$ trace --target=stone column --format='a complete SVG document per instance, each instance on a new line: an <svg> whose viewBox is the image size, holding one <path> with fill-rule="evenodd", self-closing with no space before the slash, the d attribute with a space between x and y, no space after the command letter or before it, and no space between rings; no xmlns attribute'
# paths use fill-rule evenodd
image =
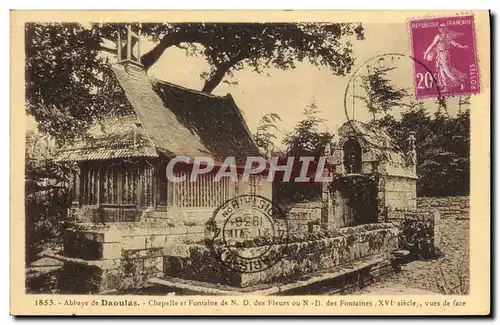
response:
<svg viewBox="0 0 500 325"><path fill-rule="evenodd" d="M386 205L385 198L385 179L382 177L378 177L377 183L377 187L378 213L378 222L387 222L387 217L388 209Z"/></svg>
<svg viewBox="0 0 500 325"><path fill-rule="evenodd" d="M73 196L71 199L71 206L75 208L79 208L80 206L81 200L80 196L82 192L80 186L81 188L81 170L79 165L75 163L72 167L73 173L73 184L72 188Z"/></svg>
<svg viewBox="0 0 500 325"><path fill-rule="evenodd" d="M333 228L334 219L333 216L333 200L332 196L330 192L330 183L322 183L322 196L321 219L321 227L324 231Z"/></svg>

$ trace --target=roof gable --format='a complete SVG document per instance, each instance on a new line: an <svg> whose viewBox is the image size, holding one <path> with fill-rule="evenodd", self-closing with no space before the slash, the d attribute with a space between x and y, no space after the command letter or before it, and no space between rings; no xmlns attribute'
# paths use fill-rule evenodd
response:
<svg viewBox="0 0 500 325"><path fill-rule="evenodd" d="M133 109L135 122L147 137L159 154L167 157L182 156L195 157L200 156L213 158L216 164L221 164L228 156L234 156L238 165L243 164L247 156L261 156L241 113L230 95L223 97L207 94L186 88L150 77L144 71L136 69L128 69L122 65L118 64L111 67L126 99ZM97 141L92 146L95 150L97 145L109 149L107 141ZM108 129L104 138L114 138L113 129ZM76 150L78 146L74 146L64 151ZM122 133L117 127L115 133ZM120 127L127 128L127 123ZM79 150L86 146L79 145Z"/></svg>
<svg viewBox="0 0 500 325"><path fill-rule="evenodd" d="M354 136L360 138L367 143L368 146L396 150L400 150L393 140L384 130L373 125L363 123L359 121L355 120L350 120L342 125L339 130L339 136L342 138L346 138Z"/></svg>
<svg viewBox="0 0 500 325"><path fill-rule="evenodd" d="M333 151L337 151L336 162L341 164L340 153L343 149L343 144L350 139L356 139L360 144L362 149L364 161L378 161L378 172L383 175L412 178L416 178L416 172L414 163L410 161L407 155L383 129L370 124L366 124L356 120L350 120L342 125L339 129L339 138Z"/></svg>

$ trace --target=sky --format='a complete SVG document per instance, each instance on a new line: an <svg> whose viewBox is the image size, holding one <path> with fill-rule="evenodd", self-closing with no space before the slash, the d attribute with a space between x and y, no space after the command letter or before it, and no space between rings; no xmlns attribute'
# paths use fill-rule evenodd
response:
<svg viewBox="0 0 500 325"><path fill-rule="evenodd" d="M359 66L363 65L360 72L364 71L364 62L384 53L399 53L410 56L411 50L406 24L395 23L389 24L369 23L364 25L366 39L359 41L352 37L354 55L356 59L351 74L343 77L334 75L327 67L318 68L308 62L298 63L296 69L284 71L277 69L268 69L260 75L247 68L234 73L239 85L220 84L213 93L217 95L231 94L242 112L251 131L255 131L262 116L270 111L280 115L283 120L279 122L278 143L282 140L285 133L291 131L298 121L302 119L303 109L314 100L321 111L321 116L325 121L320 128L334 133L346 120L344 105L344 94L352 74ZM162 57L147 73L155 77L198 90L202 88L203 82L199 76L201 72L208 71L208 65L203 58L186 56L183 50L175 48L169 48ZM411 58L396 58L397 64L391 76L396 85L409 88L413 97L413 75ZM372 117L357 99L354 104L354 118L363 121L369 121ZM424 100L425 106L432 113L438 110L434 100ZM456 99L449 99L448 110L451 115L456 114ZM352 113L352 88L349 88L348 111ZM393 113L398 115L402 110L395 109ZM386 56L385 60L390 61L390 56ZM146 50L151 44L142 47ZM375 60L368 64L379 63Z"/></svg>
<svg viewBox="0 0 500 325"><path fill-rule="evenodd" d="M262 116L267 113L272 112L279 114L282 119L278 126L276 145L280 146L281 141L287 132L292 131L297 122L301 120L303 109L314 100L321 111L320 117L325 120L320 127L321 131L335 132L347 120L344 107L344 94L348 85L347 109L351 117L354 112L354 118L363 121L369 121L371 116L360 100L354 100L354 111L353 110L352 85L349 80L356 69L360 68L358 75L367 69L365 62L375 57L388 53L399 53L405 55L400 57L383 56L383 63L392 64L395 68L389 75L396 86L409 88L413 97L413 78L412 61L406 56L411 54L410 42L406 23L363 23L365 40L350 39L353 44L354 65L350 74L346 76L336 76L326 67L319 68L307 62L298 63L296 68L292 70L267 69L260 75L250 69L244 69L235 73L234 77L238 82L237 86L221 83L212 94L219 95L231 94L242 112L251 131L255 131ZM200 75L203 71L208 71L209 66L202 57L188 57L182 49L171 47L147 73L151 76L200 91L203 85ZM438 108L434 100L428 99L423 102L431 114ZM448 110L451 115L457 114L456 99L449 99ZM145 53L155 45L147 41L141 41L141 53ZM32 119L28 119L28 128L34 127L35 123ZM355 94L361 94L361 88L354 85ZM368 64L380 64L378 60L371 60ZM402 110L395 109L392 113L397 116Z"/></svg>

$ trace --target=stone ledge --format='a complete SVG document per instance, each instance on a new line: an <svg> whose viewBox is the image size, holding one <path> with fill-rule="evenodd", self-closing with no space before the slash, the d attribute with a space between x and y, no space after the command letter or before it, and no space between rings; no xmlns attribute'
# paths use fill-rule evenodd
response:
<svg viewBox="0 0 500 325"><path fill-rule="evenodd" d="M337 267L335 272L324 273L300 277L302 280L274 285L261 285L252 287L242 288L233 287L192 280L188 280L170 277L156 278L148 280L149 284L168 287L195 292L200 294L223 295L259 295L263 296L277 294L309 286L321 282L334 279L387 261L386 257L372 257Z"/></svg>
<svg viewBox="0 0 500 325"><path fill-rule="evenodd" d="M122 242L122 237L156 236L198 234L204 234L205 227L200 225L186 226L179 226L173 227L168 224L170 223L155 223L133 222L123 222L104 225L100 225L85 223L78 224L74 227L67 229L66 231L93 242L104 243L117 243Z"/></svg>
<svg viewBox="0 0 500 325"><path fill-rule="evenodd" d="M42 257L46 257L51 258L67 263L81 264L89 266L95 266L100 268L104 270L113 269L117 268L121 266L121 259L96 260L86 260L78 258L74 258L63 256L57 253L49 252L44 253L39 255Z"/></svg>

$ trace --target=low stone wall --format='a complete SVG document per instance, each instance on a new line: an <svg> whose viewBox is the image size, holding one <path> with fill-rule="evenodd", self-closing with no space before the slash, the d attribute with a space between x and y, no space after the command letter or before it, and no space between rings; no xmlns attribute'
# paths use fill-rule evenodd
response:
<svg viewBox="0 0 500 325"><path fill-rule="evenodd" d="M289 233L298 233L318 231L320 230L322 202L311 202L309 203L298 203L285 207L285 211L287 212L287 221L289 229Z"/></svg>
<svg viewBox="0 0 500 325"><path fill-rule="evenodd" d="M439 210L441 217L442 218L469 219L470 209L469 201L469 196L452 196L448 197L417 197L417 205L419 210L431 210L435 209Z"/></svg>
<svg viewBox="0 0 500 325"><path fill-rule="evenodd" d="M361 259L375 256L389 260L391 251L398 249L398 230L393 224L369 224L353 227L344 228L333 231L309 234L311 238L315 237L317 239L294 242L290 242L286 245L281 244L273 245L268 249L283 251L283 256L276 264L269 268L256 273L245 273L234 271L221 262L207 246L196 244L192 245L185 251L189 254L182 256L165 256L165 275L200 281L243 287L267 283L280 282L316 272L323 271L331 271L335 268ZM300 239L300 236L293 239Z"/></svg>
<svg viewBox="0 0 500 325"><path fill-rule="evenodd" d="M152 223L144 222L128 222L103 225L87 224L79 224L72 228L66 230L64 238L63 253L55 257L64 261L64 266L61 272L61 291L69 293L99 293L107 291L141 287L151 277L163 275L163 256L174 254L188 242L204 240L204 227L200 226L182 227L172 227L167 223L156 222Z"/></svg>
<svg viewBox="0 0 500 325"><path fill-rule="evenodd" d="M417 205L416 200L416 181L414 178L400 177L384 177L385 185L383 189L385 197L384 200L385 204L388 208L397 209L415 209Z"/></svg>
<svg viewBox="0 0 500 325"><path fill-rule="evenodd" d="M148 213L149 209L147 208L135 209L137 208L129 209L120 209L103 207L93 206L83 206L79 208L74 207L68 208L68 220L79 223L99 223L122 222L126 222L141 221Z"/></svg>

